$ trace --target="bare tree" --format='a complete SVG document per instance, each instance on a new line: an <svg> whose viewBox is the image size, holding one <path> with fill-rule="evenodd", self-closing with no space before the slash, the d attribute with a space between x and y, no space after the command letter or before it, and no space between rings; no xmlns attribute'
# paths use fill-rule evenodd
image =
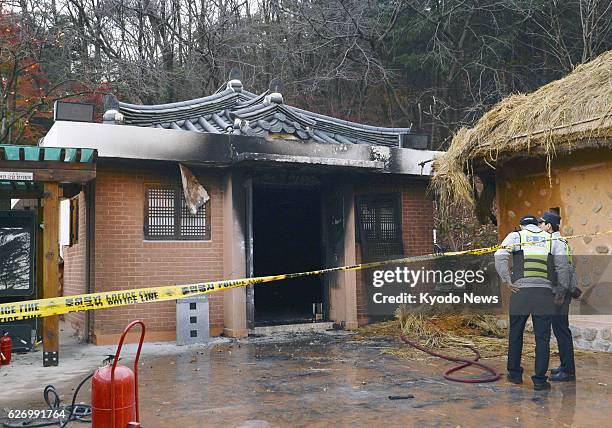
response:
<svg viewBox="0 0 612 428"><path fill-rule="evenodd" d="M472 123L485 111L509 93L530 91L568 72L575 66L611 48L612 4L605 0L383 0L38 0L11 0L10 8L3 7L2 20L13 19L24 37L18 49L2 41L2 94L3 141L19 141L11 129L31 116L26 104L36 112L49 109L51 99L108 86L123 99L138 103L164 103L207 95L221 88L232 67L240 67L246 88L257 93L265 90L271 78L281 77L285 99L294 104L348 119L399 126L414 125L414 131L431 134L435 149L443 146L458 126ZM21 102L10 97L16 86L8 66L14 57L36 61L47 78L44 102Z"/></svg>

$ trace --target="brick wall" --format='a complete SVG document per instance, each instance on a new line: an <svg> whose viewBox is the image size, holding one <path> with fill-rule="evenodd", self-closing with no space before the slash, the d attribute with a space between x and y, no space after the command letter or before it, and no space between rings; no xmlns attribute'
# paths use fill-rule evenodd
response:
<svg viewBox="0 0 612 428"><path fill-rule="evenodd" d="M95 292L209 281L222 279L223 274L222 219L222 203L221 179L217 175L193 171L207 190L211 198L211 241L148 241L143 238L145 186L172 182L181 183L177 164L168 168L139 168L98 164L96 183L95 224ZM101 310L92 312L92 338L97 344L115 343L118 336L129 321L139 318L145 321L148 341L163 340L175 340L175 301L168 301ZM68 290L84 289L84 251L85 237L81 242L68 251L66 263L66 284ZM223 327L223 296L221 292L210 295L210 328L213 335L221 334ZM80 233L84 233L86 225L82 224ZM84 211L81 219L85 218Z"/></svg>
<svg viewBox="0 0 612 428"><path fill-rule="evenodd" d="M404 252L406 256L427 254L433 252L433 239L432 232L434 225L433 199L427 192L429 181L387 176L382 176L355 183L355 196L372 194L401 193L402 229ZM366 324L370 321L367 315L366 288L363 276L363 271L357 271L357 309L359 326ZM356 253L357 263L361 263L361 252L359 243L356 242Z"/></svg>
<svg viewBox="0 0 612 428"><path fill-rule="evenodd" d="M78 232L78 242L71 246L64 246L64 278L63 295L73 295L86 293L86 244L87 240L86 231L86 204L85 195L82 191L78 196L79 221ZM78 337L82 339L86 336L85 327L85 312L64 314L65 321L71 325L75 330Z"/></svg>

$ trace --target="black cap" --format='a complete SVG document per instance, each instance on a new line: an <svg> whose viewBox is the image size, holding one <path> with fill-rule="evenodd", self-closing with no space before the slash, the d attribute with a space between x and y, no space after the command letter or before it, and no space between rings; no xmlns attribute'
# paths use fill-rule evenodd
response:
<svg viewBox="0 0 612 428"><path fill-rule="evenodd" d="M558 215L554 213L550 212L544 212L543 216L540 219L541 222L549 223L553 225L558 226L560 225L561 217Z"/></svg>
<svg viewBox="0 0 612 428"><path fill-rule="evenodd" d="M538 225L538 221L536 217L532 215L526 215L521 218L519 224L523 226L530 225Z"/></svg>

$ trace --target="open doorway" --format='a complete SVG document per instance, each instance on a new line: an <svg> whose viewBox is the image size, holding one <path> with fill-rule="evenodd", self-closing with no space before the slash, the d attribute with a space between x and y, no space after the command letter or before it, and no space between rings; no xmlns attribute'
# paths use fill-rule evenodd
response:
<svg viewBox="0 0 612 428"><path fill-rule="evenodd" d="M287 187L259 187L255 186L253 190L253 261L254 275L258 276L314 270L321 267L322 257L321 230L321 194L319 188ZM322 307L323 299L323 285L320 275L254 286L255 318L255 325L287 324L312 321L315 317L313 313L313 303Z"/></svg>

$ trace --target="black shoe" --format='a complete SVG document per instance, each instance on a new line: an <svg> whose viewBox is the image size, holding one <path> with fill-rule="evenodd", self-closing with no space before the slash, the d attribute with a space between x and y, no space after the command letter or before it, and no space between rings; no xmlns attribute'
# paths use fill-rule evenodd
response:
<svg viewBox="0 0 612 428"><path fill-rule="evenodd" d="M550 381L559 382L566 382L575 381L576 378L574 374L570 374L563 371L556 372L558 373L552 375L549 379Z"/></svg>
<svg viewBox="0 0 612 428"><path fill-rule="evenodd" d="M534 390L538 391L547 390L551 389L551 385L549 382L545 381L546 382L538 383L534 383Z"/></svg>
<svg viewBox="0 0 612 428"><path fill-rule="evenodd" d="M555 368L552 368L550 371L551 374L554 375L562 371L562 367L560 366Z"/></svg>
<svg viewBox="0 0 612 428"><path fill-rule="evenodd" d="M512 376L509 374L507 374L507 380L512 383L517 384L522 384L523 382L522 377L516 377Z"/></svg>

